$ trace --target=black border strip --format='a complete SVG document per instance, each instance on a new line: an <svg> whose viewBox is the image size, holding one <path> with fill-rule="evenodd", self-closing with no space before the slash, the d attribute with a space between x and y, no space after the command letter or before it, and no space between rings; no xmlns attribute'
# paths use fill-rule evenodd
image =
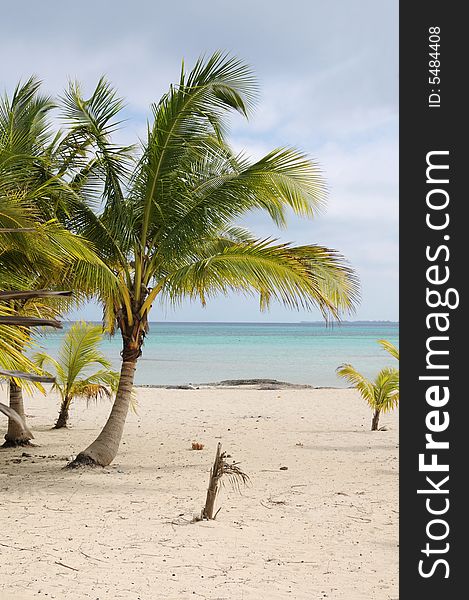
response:
<svg viewBox="0 0 469 600"><path fill-rule="evenodd" d="M467 326L464 318L467 294L467 246L469 231L465 218L467 193L463 188L465 172L467 124L463 107L468 68L463 56L468 54L466 45L468 27L462 16L463 3L428 1L422 3L400 2L400 344L401 348L400 465L400 600L432 599L449 600L464 597L465 557L467 553L464 530L468 519L464 513L467 503L464 489L467 451L466 438L469 442L468 395ZM438 63L430 64L431 58L432 27L439 28ZM428 163L450 168L432 168L427 172ZM445 297L454 308L443 306Z"/></svg>

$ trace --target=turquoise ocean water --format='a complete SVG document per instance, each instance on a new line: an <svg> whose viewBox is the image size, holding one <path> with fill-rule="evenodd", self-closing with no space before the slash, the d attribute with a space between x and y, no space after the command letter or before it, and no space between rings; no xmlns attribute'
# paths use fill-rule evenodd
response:
<svg viewBox="0 0 469 600"><path fill-rule="evenodd" d="M357 322L325 327L323 323L156 323L152 323L136 373L136 385L171 385L207 383L230 379L266 378L316 386L347 387L346 383L335 375L335 370L340 363L349 362L367 376L373 376L384 366L398 364L377 343L377 339L384 338L398 345L398 324L387 322ZM117 369L121 347L121 339L117 336L103 340L102 348ZM41 336L40 344L55 357L64 331L60 331Z"/></svg>

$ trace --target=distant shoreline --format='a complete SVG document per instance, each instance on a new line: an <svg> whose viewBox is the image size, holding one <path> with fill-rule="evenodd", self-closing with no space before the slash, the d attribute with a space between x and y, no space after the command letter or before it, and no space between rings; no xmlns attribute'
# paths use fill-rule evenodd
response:
<svg viewBox="0 0 469 600"><path fill-rule="evenodd" d="M338 326L312 323L277 324L273 323L252 324L194 323L175 323L159 322L151 324L136 376L135 385L164 387L211 388L232 387L246 389L254 385L261 389L288 389L295 385L297 389L320 388L343 389L344 384L336 375L337 366L349 361L367 377L374 377L381 369L389 364L389 357L377 343L377 339L387 339L398 346L399 325L390 323L344 323ZM113 337L104 335L102 349L116 371L120 368L122 342L119 334ZM41 344L54 358L59 351L63 333L53 330L42 337ZM245 379L267 379L268 381L241 383ZM65 332L73 323L64 323Z"/></svg>
<svg viewBox="0 0 469 600"><path fill-rule="evenodd" d="M225 380L217 382L195 384L191 383L179 385L147 384L137 385L133 386L137 388L175 389L190 390L202 389L231 388L258 390L270 390L291 389L295 390L306 389L346 389L346 388L334 386L316 386L308 384L298 384L271 379L236 379L232 380Z"/></svg>

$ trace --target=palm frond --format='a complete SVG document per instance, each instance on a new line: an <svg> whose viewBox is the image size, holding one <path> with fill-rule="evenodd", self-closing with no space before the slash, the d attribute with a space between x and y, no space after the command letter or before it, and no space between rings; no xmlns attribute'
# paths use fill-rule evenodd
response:
<svg viewBox="0 0 469 600"><path fill-rule="evenodd" d="M87 406L91 402L96 402L104 398L108 399L112 399L112 393L110 389L104 385L97 383L86 383L83 381L79 381L81 382L77 382L73 389L73 398L81 398L86 400Z"/></svg>
<svg viewBox="0 0 469 600"><path fill-rule="evenodd" d="M29 328L25 327L0 324L0 368L4 373L9 372L3 376L9 381L12 377L16 383L27 389L32 389L31 385L43 392L43 386L38 382L29 383L19 379L19 373L28 373L39 376L44 375L43 371L24 353L26 349L30 351L35 347L34 341L31 337ZM14 314L14 309L0 303L0 315L6 316L10 316Z"/></svg>
<svg viewBox="0 0 469 600"><path fill-rule="evenodd" d="M399 370L394 368L383 368L378 374L375 381L375 398L376 406L383 412L387 412L392 410L398 406L399 400Z"/></svg>
<svg viewBox="0 0 469 600"><path fill-rule="evenodd" d="M381 339L377 341L389 354L397 360L399 360L399 349L393 344L387 340L383 339Z"/></svg>
<svg viewBox="0 0 469 600"><path fill-rule="evenodd" d="M66 367L64 370L67 374L67 386L71 387L74 383L77 377L87 369L94 365L99 365L108 368L111 364L97 348L102 338L102 328L99 326L79 322L72 325L64 337L63 344L60 349L58 355L58 360Z"/></svg>
<svg viewBox="0 0 469 600"><path fill-rule="evenodd" d="M212 149L206 151L197 163L185 166L184 178L174 178L166 183L159 197L158 204L150 214L149 227L158 244L155 262L161 257L170 258L177 252L190 246L196 233L198 237L206 237L232 225L234 220L253 210L265 210L279 226L286 226L286 211L289 207L297 215L312 217L325 205L325 186L319 168L302 153L291 148L275 150L252 165L249 160L231 156L224 146L221 155Z"/></svg>
<svg viewBox="0 0 469 600"><path fill-rule="evenodd" d="M199 298L204 305L211 296L219 293L226 294L230 291L258 294L263 304L267 305L273 298L289 308L309 308L314 305L319 307L322 313L336 317L342 309L351 310L358 293L357 284L352 272L344 265L342 257L336 252L317 246L295 248L287 244L276 244L269 240L257 240L237 243L223 237L208 242L198 250L198 255L187 257L189 263L173 270L165 277L162 296L175 303L186 297L193 299Z"/></svg>
<svg viewBox="0 0 469 600"><path fill-rule="evenodd" d="M360 373L350 364L344 364L339 366L336 371L339 376L345 379L355 387L363 398L369 405L371 408L375 408L375 387L371 381L370 381Z"/></svg>
<svg viewBox="0 0 469 600"><path fill-rule="evenodd" d="M344 364L337 368L337 374L351 383L359 392L363 398L373 410L378 410L384 412L394 409L399 404L399 370L391 367L386 367L379 371L374 381L370 381L360 373L350 364Z"/></svg>
<svg viewBox="0 0 469 600"><path fill-rule="evenodd" d="M241 61L233 57L217 52L206 60L200 59L187 77L183 67L178 85L170 87L170 91L153 108L153 125L149 127L147 143L133 179L133 186L137 193L136 198L142 198L140 217L140 235L142 246L146 246L150 223L171 211L172 200L165 190L173 185L181 165L187 165L191 157L203 154L210 139L222 139L225 127L225 117L232 109L246 115L258 91L255 80L249 67Z"/></svg>

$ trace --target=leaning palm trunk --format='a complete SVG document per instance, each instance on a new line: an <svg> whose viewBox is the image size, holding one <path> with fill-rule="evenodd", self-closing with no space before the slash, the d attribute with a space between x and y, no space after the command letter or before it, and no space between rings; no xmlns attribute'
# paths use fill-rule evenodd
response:
<svg viewBox="0 0 469 600"><path fill-rule="evenodd" d="M130 325L128 317L120 317L119 326L123 338L122 362L118 386L114 403L107 421L103 429L94 442L78 455L68 466L72 468L82 465L92 465L107 466L113 461L117 454L123 433L125 423L132 397L134 378L138 358L141 356L143 343L147 326L147 321L138 317L137 311L132 317L132 321Z"/></svg>
<svg viewBox="0 0 469 600"><path fill-rule="evenodd" d="M136 359L129 361L123 361L121 368L119 384L114 403L108 419L104 427L99 435L94 442L83 451L79 453L75 460L68 465L72 468L81 465L92 465L107 466L112 462L117 454L122 436L127 415L131 400L134 377L137 361Z"/></svg>
<svg viewBox="0 0 469 600"><path fill-rule="evenodd" d="M380 414L380 409L376 409L373 415L372 421L371 428L372 431L376 431L378 430Z"/></svg>
<svg viewBox="0 0 469 600"><path fill-rule="evenodd" d="M5 440L4 447L13 447L30 445L31 436L27 433L20 423L16 420L9 418L8 421L8 429L5 435ZM22 389L11 379L9 386L9 404L10 408L16 411L23 421L25 421L25 416Z"/></svg>

